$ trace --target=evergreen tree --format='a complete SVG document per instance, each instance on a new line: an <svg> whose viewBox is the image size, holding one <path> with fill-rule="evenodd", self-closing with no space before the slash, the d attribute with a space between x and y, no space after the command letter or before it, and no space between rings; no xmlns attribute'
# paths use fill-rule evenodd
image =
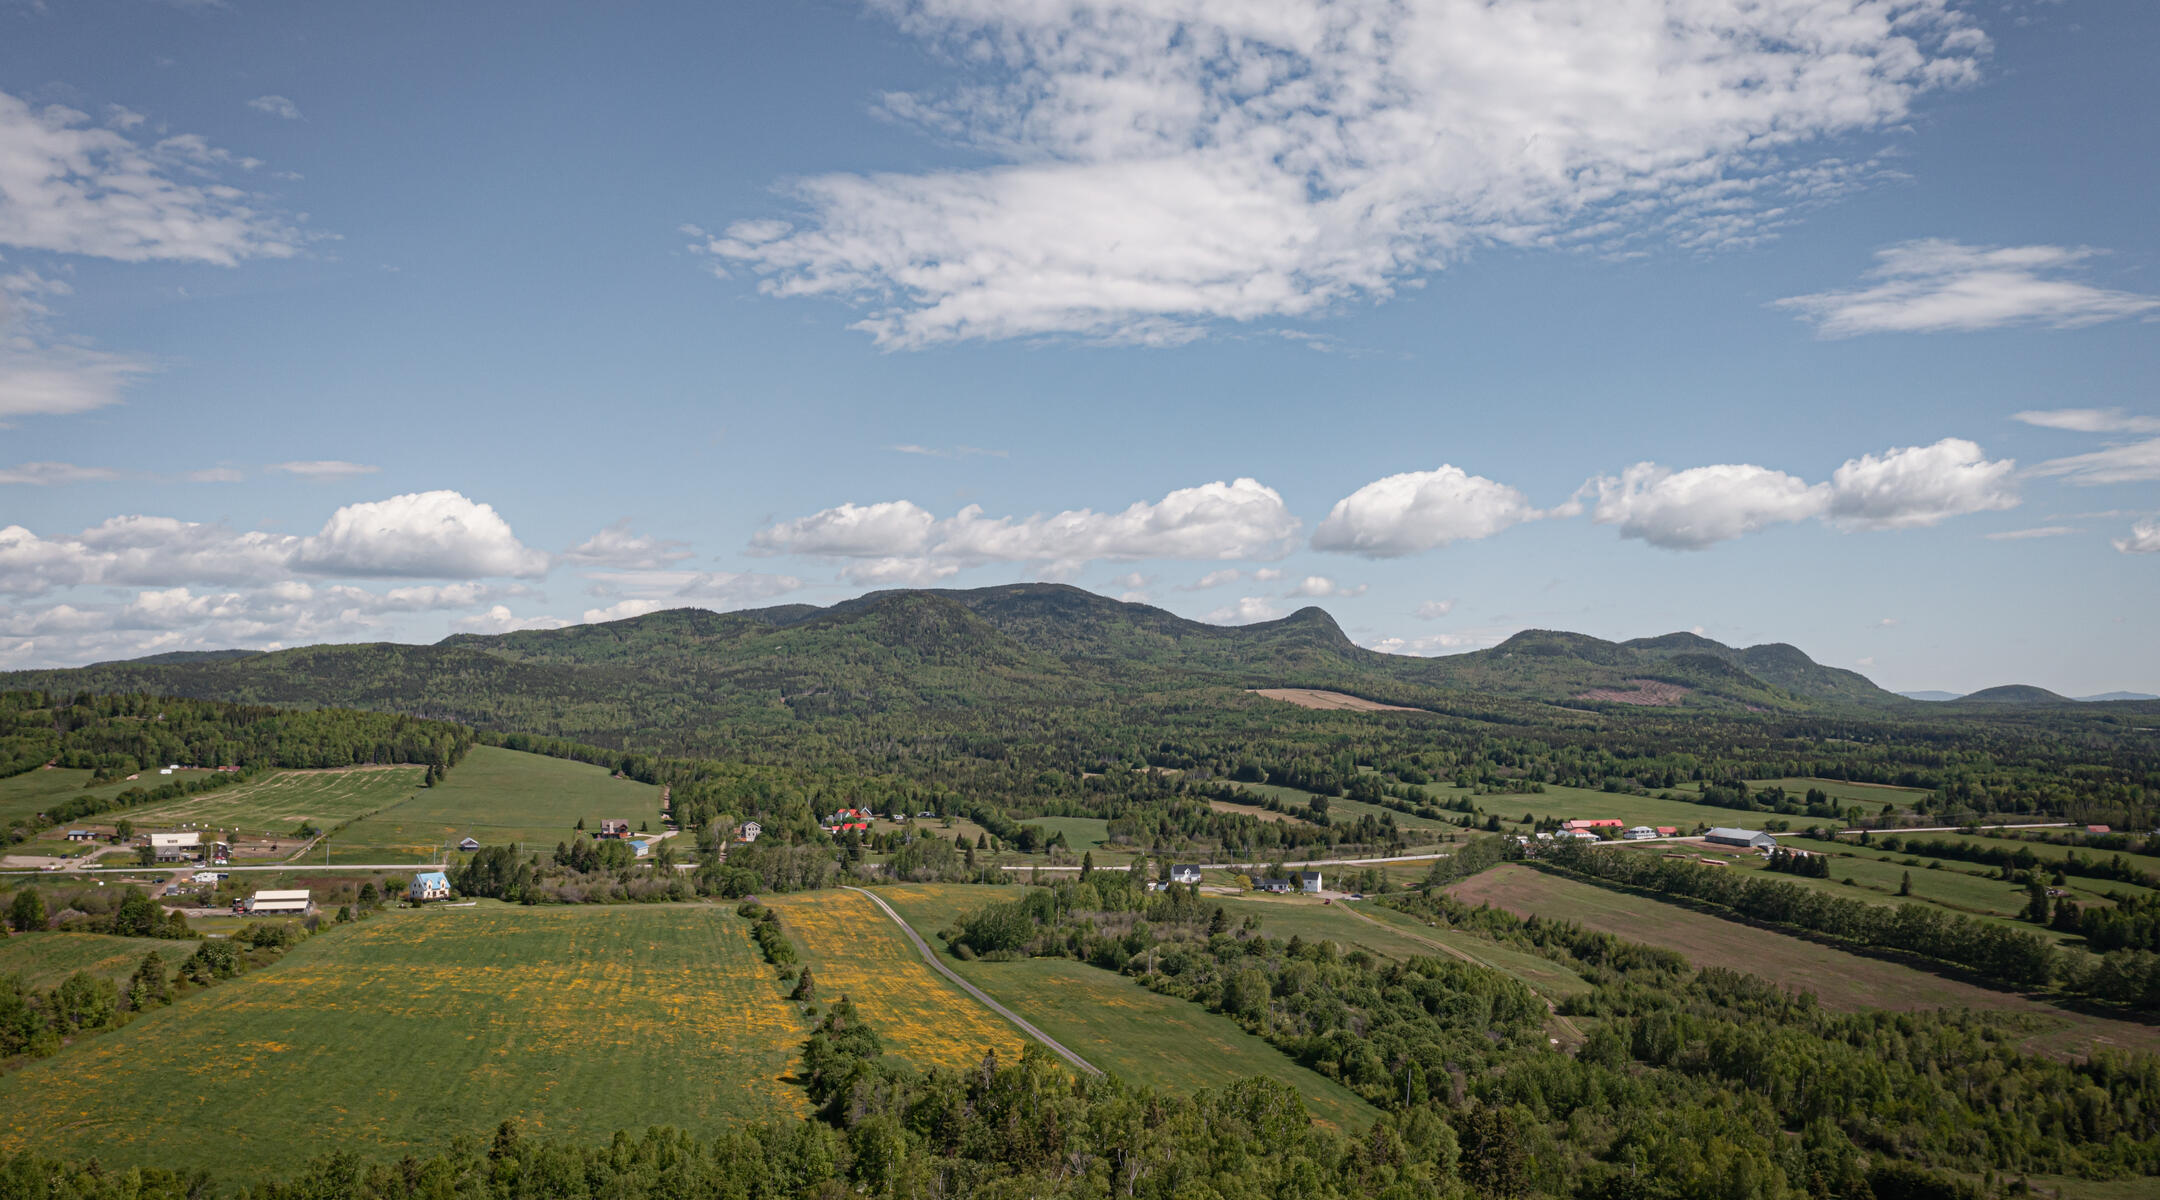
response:
<svg viewBox="0 0 2160 1200"><path fill-rule="evenodd" d="M17 892L10 907L9 916L10 927L17 932L44 930L47 920L46 908L39 892L35 888L25 887Z"/></svg>

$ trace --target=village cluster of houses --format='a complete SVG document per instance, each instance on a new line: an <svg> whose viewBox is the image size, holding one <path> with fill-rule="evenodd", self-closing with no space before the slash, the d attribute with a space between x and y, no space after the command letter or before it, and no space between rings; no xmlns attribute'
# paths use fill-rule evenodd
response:
<svg viewBox="0 0 2160 1200"><path fill-rule="evenodd" d="M1534 835L1535 840L1543 842L1568 841L1598 842L1607 839L1598 831L1617 828L1621 840L1638 841L1679 836L1680 830L1674 826L1627 825L1620 819L1614 818L1566 819L1556 833L1540 832ZM1705 843L1747 848L1766 852L1776 848L1778 843L1771 833L1727 827L1715 827L1702 834ZM1517 835L1516 842L1527 845L1533 840L1530 835Z"/></svg>

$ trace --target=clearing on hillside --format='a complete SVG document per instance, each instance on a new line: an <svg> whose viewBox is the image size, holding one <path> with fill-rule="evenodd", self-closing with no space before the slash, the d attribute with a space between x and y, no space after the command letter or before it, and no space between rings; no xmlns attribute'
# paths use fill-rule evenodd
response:
<svg viewBox="0 0 2160 1200"><path fill-rule="evenodd" d="M1101 1069L1128 1081L1179 1093L1217 1087L1258 1074L1297 1088L1315 1118L1351 1132L1369 1126L1376 1112L1348 1088L1298 1064L1230 1019L1185 1000L1152 992L1130 978L1071 960L1043 958L1009 962L962 962L940 951L944 964ZM914 884L879 889L879 893L934 947L942 946L936 935L962 914L991 903L1016 899L1019 889L978 885Z"/></svg>
<svg viewBox="0 0 2160 1200"><path fill-rule="evenodd" d="M102 814L99 819L108 822L124 815L142 829L184 825L254 834L291 834L304 822L325 830L409 799L422 786L427 768L413 765L279 771L249 782L122 812Z"/></svg>
<svg viewBox="0 0 2160 1200"><path fill-rule="evenodd" d="M1334 691L1299 688L1248 689L1253 694L1290 703L1305 708L1322 710L1375 712L1380 711L1413 712L1427 711L1418 708L1381 703Z"/></svg>
<svg viewBox="0 0 2160 1200"><path fill-rule="evenodd" d="M2025 1044L2052 1053L2082 1054L2098 1047L2160 1049L2160 1029L2074 1013L2014 994L1989 990L1894 963L1863 956L1652 899L1558 877L1519 865L1500 865L1448 888L1464 904L1488 904L1519 915L1564 919L1632 941L1678 951L1699 967L1716 966L1752 974L1791 989L1812 991L1826 1007L1841 1010L1959 1007L2007 1012L2030 1019L2036 1032Z"/></svg>
<svg viewBox="0 0 2160 1200"><path fill-rule="evenodd" d="M421 789L409 800L357 821L331 838L331 862L430 862L463 837L471 836L485 845L520 843L537 850L551 850L559 842L582 836L573 828L581 818L591 831L605 818L626 818L634 829L662 830L659 787L614 777L603 767L489 746L477 746L436 787Z"/></svg>
<svg viewBox="0 0 2160 1200"><path fill-rule="evenodd" d="M483 1136L507 1117L544 1136L600 1143L618 1129L670 1123L706 1134L731 1121L792 1115L807 1107L787 1079L806 1031L749 941L748 923L719 905L519 908L486 904L476 908L394 912L310 938L273 966L213 987L0 1078L0 1149L138 1165L214 1168L241 1183L288 1172L332 1144L375 1158L434 1154L455 1134Z"/></svg>
<svg viewBox="0 0 2160 1200"><path fill-rule="evenodd" d="M932 971L902 934L867 896L837 889L764 898L814 974L817 1002L822 1010L846 994L881 1037L885 1052L923 1066L972 1067L993 1049L1002 1061L1013 1061L1029 1042L1015 1027Z"/></svg>

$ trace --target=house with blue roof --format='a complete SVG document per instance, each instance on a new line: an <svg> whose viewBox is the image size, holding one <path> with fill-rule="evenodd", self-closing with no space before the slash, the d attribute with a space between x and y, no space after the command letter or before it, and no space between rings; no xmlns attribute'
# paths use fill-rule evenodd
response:
<svg viewBox="0 0 2160 1200"><path fill-rule="evenodd" d="M410 883L409 898L415 903L447 899L451 893L451 886L445 873L441 871L417 872Z"/></svg>

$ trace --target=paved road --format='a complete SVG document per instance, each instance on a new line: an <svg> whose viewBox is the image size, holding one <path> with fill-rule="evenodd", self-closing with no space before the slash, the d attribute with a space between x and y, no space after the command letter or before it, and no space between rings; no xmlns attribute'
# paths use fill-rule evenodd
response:
<svg viewBox="0 0 2160 1200"><path fill-rule="evenodd" d="M304 872L331 872L365 870L389 870L412 871L445 869L442 864L418 863L401 863L347 864L287 864L220 866L213 867L198 865L185 868L190 872L197 870L214 870L220 872L238 872L261 871L297 873ZM153 873L171 868L149 868L136 865L127 867L69 868L57 872L17 868L0 871L0 875L57 875L110 873L115 874L138 874Z"/></svg>
<svg viewBox="0 0 2160 1200"><path fill-rule="evenodd" d="M1446 852L1388 857L1296 861L1280 863L1284 868L1376 865L1392 863L1430 861L1450 857ZM1004 864L1001 869L1009 871L1080 871L1080 866L1020 864ZM1270 862L1252 862L1246 863L1198 864L1202 870L1244 870L1257 867L1271 867L1278 864ZM1130 871L1130 865L1105 865L1094 867L1100 871Z"/></svg>
<svg viewBox="0 0 2160 1200"><path fill-rule="evenodd" d="M1075 1066L1091 1074L1102 1075L1101 1071L1086 1060L1050 1037L1037 1027L999 1003L946 966L922 937L893 909L879 896L868 890L850 886L845 889L868 897L901 929L927 963L952 983Z"/></svg>
<svg viewBox="0 0 2160 1200"><path fill-rule="evenodd" d="M1875 834L1892 834L1942 832L1956 832L1967 828L1979 830L2012 829L2071 828L2075 823L2067 822L2000 824L1970 824L1954 826L1922 827L1898 827L1876 828L1850 827L1839 831L1845 834L1864 832Z"/></svg>

